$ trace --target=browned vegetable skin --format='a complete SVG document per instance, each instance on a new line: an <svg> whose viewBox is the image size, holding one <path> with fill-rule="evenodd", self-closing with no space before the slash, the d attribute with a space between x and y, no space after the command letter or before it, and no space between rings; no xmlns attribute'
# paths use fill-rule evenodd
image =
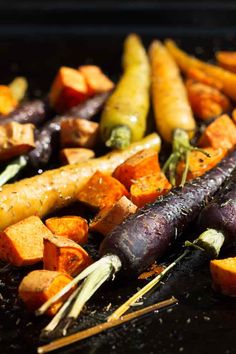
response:
<svg viewBox="0 0 236 354"><path fill-rule="evenodd" d="M115 151L99 158L92 159L83 163L74 165L70 165L57 169L48 171L34 177L22 180L13 184L9 184L2 187L0 191L0 230L28 216L35 215L42 217L58 208L68 205L76 200L76 196L80 190L88 180L98 169L103 173L111 174L117 166L125 161L129 157L139 151L144 149L153 147L159 150L160 146L160 138L155 132L136 143L132 143L126 150L120 151Z"/></svg>

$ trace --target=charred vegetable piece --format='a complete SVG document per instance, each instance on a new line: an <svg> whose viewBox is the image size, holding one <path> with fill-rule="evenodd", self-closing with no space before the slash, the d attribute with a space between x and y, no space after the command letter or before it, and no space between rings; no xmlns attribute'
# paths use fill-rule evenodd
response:
<svg viewBox="0 0 236 354"><path fill-rule="evenodd" d="M49 110L48 107L47 103L41 100L34 100L27 102L23 103L20 105L14 110L2 119L0 119L0 125L9 123L15 121L13 122L24 123L31 123L35 125L37 127L43 123Z"/></svg>
<svg viewBox="0 0 236 354"><path fill-rule="evenodd" d="M31 216L17 223L10 226L0 233L0 259L11 263L17 266L24 266L34 264L42 261L43 257L43 238L47 236L52 234L37 216Z"/></svg>
<svg viewBox="0 0 236 354"><path fill-rule="evenodd" d="M114 91L108 100L103 111L100 124L101 136L107 146L114 148L122 149L126 147L132 142L140 140L144 135L146 128L146 118L148 113L149 105L150 68L147 55L139 37L134 34L127 36L124 44L123 65L124 72Z"/></svg>
<svg viewBox="0 0 236 354"><path fill-rule="evenodd" d="M123 151L115 151L99 158L89 160L83 163L72 165L68 165L61 168L45 172L43 174L35 176L31 178L24 179L16 183L3 186L0 191L0 198L1 202L0 209L0 230L28 216L37 214L42 217L55 210L76 201L77 194L90 178L98 169L102 172L108 174L112 174L115 168L125 160L132 155L143 149L152 147L160 150L160 139L158 135L153 133L139 142L131 144L130 147Z"/></svg>
<svg viewBox="0 0 236 354"><path fill-rule="evenodd" d="M57 293L61 289L73 279L67 274L55 271L45 270L36 270L31 272L26 276L23 279L20 284L18 292L19 292L19 296L23 301L27 307L30 311L34 311L46 301ZM47 312L47 315L51 316L55 314L62 305L64 300L68 297L70 293L69 293L50 307Z"/></svg>
<svg viewBox="0 0 236 354"><path fill-rule="evenodd" d="M34 126L31 124L20 124L16 122L12 122L0 127L0 161L8 160L12 158L20 155L25 154L30 150L31 150L35 147L34 138Z"/></svg>
<svg viewBox="0 0 236 354"><path fill-rule="evenodd" d="M234 100L236 100L236 89L235 91L236 83L236 74L233 73L215 65L207 63L187 54L177 46L175 42L171 40L166 40L165 44L170 53L173 57L178 65L179 65L180 69L187 73L190 68L196 68L201 70L215 79L219 80L222 84L222 91L227 95Z"/></svg>
<svg viewBox="0 0 236 354"><path fill-rule="evenodd" d="M66 237L74 241L79 244L83 244L87 243L88 237L88 225L87 220L79 216L73 216L69 215L67 216L50 218L45 221L46 225L52 233L57 235Z"/></svg>
<svg viewBox="0 0 236 354"><path fill-rule="evenodd" d="M87 161L88 160L91 158L95 157L95 154L93 150L84 148L66 148L60 151L60 158L62 163L65 164L73 164Z"/></svg>
<svg viewBox="0 0 236 354"><path fill-rule="evenodd" d="M210 263L210 269L213 282L212 285L214 290L222 293L225 295L232 296L236 297L236 257L233 257L224 259L216 260L212 260Z"/></svg>
<svg viewBox="0 0 236 354"><path fill-rule="evenodd" d="M50 235L44 237L44 246L43 257L44 269L62 272L74 276L78 274L90 264L93 262L90 257L86 251L74 241L69 239L62 236Z"/></svg>

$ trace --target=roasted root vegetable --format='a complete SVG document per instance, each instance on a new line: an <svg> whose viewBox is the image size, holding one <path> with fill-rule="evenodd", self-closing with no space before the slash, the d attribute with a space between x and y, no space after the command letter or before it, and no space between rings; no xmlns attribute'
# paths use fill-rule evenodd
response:
<svg viewBox="0 0 236 354"><path fill-rule="evenodd" d="M236 127L234 123L228 115L224 114L216 119L209 125L208 125L198 141L198 145L201 147L207 147L209 146L215 149L221 148L227 150L233 150L236 145Z"/></svg>
<svg viewBox="0 0 236 354"><path fill-rule="evenodd" d="M129 158L122 164L117 167L112 175L123 184L129 190L130 187L138 178L146 176L154 173L155 174L160 172L160 167L158 159L158 152L154 149L146 149L139 152Z"/></svg>
<svg viewBox="0 0 236 354"><path fill-rule="evenodd" d="M56 271L42 270L36 270L29 273L28 275L24 277L19 286L18 292L21 299L25 304L30 311L33 311L40 307L41 305L53 296L61 289L69 283L72 279L68 274L62 273ZM69 295L71 293L68 293L65 295L51 306L46 313L47 315L52 316L55 314Z"/></svg>
<svg viewBox="0 0 236 354"><path fill-rule="evenodd" d="M74 241L69 239L62 236L50 235L43 238L44 246L43 257L44 269L66 273L72 276L75 276L88 266L92 261L90 257L86 251Z"/></svg>
<svg viewBox="0 0 236 354"><path fill-rule="evenodd" d="M196 126L188 100L187 93L178 68L175 62L165 47L160 41L154 40L150 46L149 55L151 63L152 93L152 98L157 128L164 140L170 143L172 142L174 132L177 128L182 129L189 133L191 137L193 136Z"/></svg>
<svg viewBox="0 0 236 354"><path fill-rule="evenodd" d="M62 120L61 125L60 135L61 147L76 147L93 148L98 140L98 135L99 123L93 122L83 119L78 119L69 118Z"/></svg>
<svg viewBox="0 0 236 354"><path fill-rule="evenodd" d="M97 170L94 175L90 178L86 185L80 190L77 196L77 200L85 204L94 209L102 209L105 207L109 207L111 206L124 195L127 196L128 192L124 186L116 179Z"/></svg>
<svg viewBox="0 0 236 354"><path fill-rule="evenodd" d="M167 193L171 189L171 185L168 180L163 173L157 173L142 177L138 179L131 185L130 192L130 197L133 203L139 207L139 208L144 206L148 203L154 202L158 197Z"/></svg>
<svg viewBox="0 0 236 354"><path fill-rule="evenodd" d="M236 257L230 257L232 258L220 259L216 259L211 261L210 264L210 269L213 283L212 284L213 287L215 291L218 291L225 295L234 296L235 298L236 294Z"/></svg>
<svg viewBox="0 0 236 354"><path fill-rule="evenodd" d="M0 191L0 198L1 202L0 209L0 230L28 216L35 215L42 217L54 211L75 201L79 192L87 182L92 175L99 169L103 173L108 174L112 174L116 167L125 161L129 157L141 150L148 148L160 149L160 139L158 135L153 133L139 142L131 144L125 151L115 151L101 157L95 159L91 159L83 163L64 166L58 169L47 171L40 175L35 176L31 178L24 179L16 183L3 186Z"/></svg>
<svg viewBox="0 0 236 354"><path fill-rule="evenodd" d="M218 89L209 86L205 84L194 81L189 79L186 83L186 87L188 95L189 101L191 105L193 111L198 118L204 120L208 120L217 116L230 110L231 105L229 99L222 93Z"/></svg>
<svg viewBox="0 0 236 354"><path fill-rule="evenodd" d="M107 146L114 148L122 149L128 146L132 142L140 140L144 135L146 128L146 118L148 113L149 105L150 68L147 55L139 37L135 34L131 34L126 39L124 44L123 63L124 72L117 85L114 91L109 98L104 108L100 123L100 128L102 140L106 143Z"/></svg>
<svg viewBox="0 0 236 354"><path fill-rule="evenodd" d="M122 269L126 275L139 274L156 260L160 259L171 245L184 231L197 216L209 199L213 196L223 183L230 175L236 166L236 151L226 158L216 167L192 182L187 182L183 188L177 187L165 196L158 198L156 202L146 206L127 218L122 224L117 226L113 231L106 236L102 242L100 249L100 253L101 259L90 266L86 268L86 272L80 275L72 285L84 279L82 287L69 313L73 319L77 317L86 302L98 288L102 284L113 275ZM186 253L177 259L179 260L184 257ZM60 291L56 298L60 298ZM175 262L170 266L172 267L177 263ZM168 272L168 267L163 271Z"/></svg>
<svg viewBox="0 0 236 354"><path fill-rule="evenodd" d="M95 157L95 154L93 150L84 148L65 148L60 151L60 158L62 163L65 164L74 164L84 162L90 159L91 158Z"/></svg>
<svg viewBox="0 0 236 354"><path fill-rule="evenodd" d="M88 96L88 88L85 79L81 73L77 70L72 68L66 67L61 67L58 72L54 80L50 90L49 96L50 104L57 112L62 113L84 101Z"/></svg>
<svg viewBox="0 0 236 354"><path fill-rule="evenodd" d="M193 79L195 81L202 83L206 85L217 89L221 91L223 87L221 81L209 75L202 70L195 67L191 67L187 70L186 74L189 79Z"/></svg>
<svg viewBox="0 0 236 354"><path fill-rule="evenodd" d="M88 225L87 220L79 216L75 216L67 215L69 216L58 217L54 217L50 218L45 221L46 225L50 231L58 236L63 236L68 238L74 241L79 244L83 244L87 243L88 237Z"/></svg>
<svg viewBox="0 0 236 354"><path fill-rule="evenodd" d="M93 95L98 93L107 92L113 89L114 88L114 84L102 71L98 66L92 65L83 65L85 66L81 66L78 68L80 73L82 74L85 79L88 89L89 95Z"/></svg>
<svg viewBox="0 0 236 354"><path fill-rule="evenodd" d="M11 112L15 109L17 105L17 101L12 94L12 93L9 87L8 86L0 85L0 114L5 115L9 114Z"/></svg>
<svg viewBox="0 0 236 354"><path fill-rule="evenodd" d="M5 125L0 126L0 160L7 160L12 158L26 153L35 147L34 138L34 126L31 124L23 124L12 122Z"/></svg>
<svg viewBox="0 0 236 354"><path fill-rule="evenodd" d="M168 50L175 60L181 69L183 71L187 73L191 68L195 68L201 70L213 78L216 79L222 83L222 91L228 96L234 100L236 100L236 89L235 91L236 83L236 74L233 73L215 65L207 63L187 54L177 46L175 42L171 40L166 40L165 44Z"/></svg>
<svg viewBox="0 0 236 354"><path fill-rule="evenodd" d="M115 227L123 222L125 218L126 218L130 215L136 212L137 208L137 206L132 203L126 196L122 196L113 206L103 208L96 216L90 224L89 227L91 231L95 231L100 233L105 236L112 231Z"/></svg>
<svg viewBox="0 0 236 354"><path fill-rule="evenodd" d="M236 72L236 52L234 51L219 51L217 52L216 53L216 57L218 64L227 70L234 72Z"/></svg>
<svg viewBox="0 0 236 354"><path fill-rule="evenodd" d="M17 223L10 226L0 233L0 259L8 262L16 266L24 266L34 264L42 261L43 257L43 237L52 235L48 229L37 216L31 216Z"/></svg>
<svg viewBox="0 0 236 354"><path fill-rule="evenodd" d="M18 103L23 100L26 94L28 87L28 82L26 78L24 77L19 77L21 76L17 77L7 86L10 88L11 93L14 98Z"/></svg>
<svg viewBox="0 0 236 354"><path fill-rule="evenodd" d="M188 164L188 170L186 178L186 180L190 180L200 176L217 165L225 156L227 153L227 149L207 147L209 148L204 148L205 152L209 155L207 156L198 151L191 151L189 155ZM179 183L180 183L183 173L185 166L184 162L180 162L177 167L177 178Z"/></svg>

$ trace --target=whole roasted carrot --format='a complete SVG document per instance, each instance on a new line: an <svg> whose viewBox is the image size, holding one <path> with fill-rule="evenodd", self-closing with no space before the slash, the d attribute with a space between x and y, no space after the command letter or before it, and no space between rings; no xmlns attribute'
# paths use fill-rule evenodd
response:
<svg viewBox="0 0 236 354"><path fill-rule="evenodd" d="M0 230L28 216L37 215L41 217L56 209L60 208L74 202L79 191L93 174L98 170L107 174L111 174L119 164L123 163L127 158L139 151L151 147L159 150L160 146L160 139L158 135L153 133L139 142L131 144L128 148L122 151L115 151L103 156L99 158L92 159L83 163L72 165L68 165L58 169L48 171L40 175L35 176L31 178L24 179L16 183L3 186L0 192Z"/></svg>
<svg viewBox="0 0 236 354"><path fill-rule="evenodd" d="M183 51L176 45L174 41L168 39L165 43L167 49L181 69L185 72L192 68L200 69L207 74L218 80L222 83L222 91L227 95L234 100L236 100L236 74L215 65L207 63L194 57L189 55Z"/></svg>

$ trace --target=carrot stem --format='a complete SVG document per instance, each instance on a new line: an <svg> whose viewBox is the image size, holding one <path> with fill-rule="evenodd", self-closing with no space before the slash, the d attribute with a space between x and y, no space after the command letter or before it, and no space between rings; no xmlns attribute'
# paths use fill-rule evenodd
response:
<svg viewBox="0 0 236 354"><path fill-rule="evenodd" d="M27 162L26 158L24 156L20 156L20 157L16 159L9 164L7 166L4 171L0 174L0 186L2 186L8 181L12 178L16 176L19 171L24 167L26 166Z"/></svg>
<svg viewBox="0 0 236 354"><path fill-rule="evenodd" d="M122 150L126 148L130 145L131 139L131 132L129 127L124 125L125 126L118 126L112 129L111 134L109 140L106 141L106 146L109 147L116 149Z"/></svg>

